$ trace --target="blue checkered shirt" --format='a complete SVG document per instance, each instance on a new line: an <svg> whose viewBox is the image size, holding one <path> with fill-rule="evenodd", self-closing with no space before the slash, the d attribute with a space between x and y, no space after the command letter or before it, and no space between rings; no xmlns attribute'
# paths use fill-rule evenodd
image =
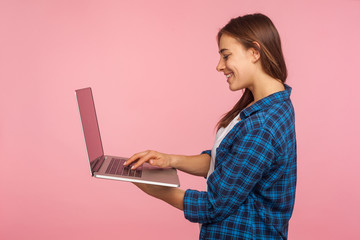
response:
<svg viewBox="0 0 360 240"><path fill-rule="evenodd" d="M240 113L241 119L225 137L216 151L215 171L207 178L208 191L204 192L187 189L184 200L184 217L192 222L202 223L199 239L287 239L289 220L293 211L295 195L297 168L295 163L297 159L294 110L290 97L292 88L285 84L285 91L274 93L258 101ZM211 151L204 151L204 153L211 155Z"/></svg>

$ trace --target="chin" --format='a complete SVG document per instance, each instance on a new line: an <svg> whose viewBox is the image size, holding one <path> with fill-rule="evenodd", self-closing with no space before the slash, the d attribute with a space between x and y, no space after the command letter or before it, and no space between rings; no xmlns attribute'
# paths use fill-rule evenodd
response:
<svg viewBox="0 0 360 240"><path fill-rule="evenodd" d="M244 88L242 87L241 87L229 85L229 89L232 91L238 91Z"/></svg>

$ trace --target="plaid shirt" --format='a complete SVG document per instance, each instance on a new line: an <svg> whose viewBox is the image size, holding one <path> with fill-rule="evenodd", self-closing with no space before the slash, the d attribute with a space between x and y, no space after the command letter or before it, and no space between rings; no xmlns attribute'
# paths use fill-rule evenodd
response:
<svg viewBox="0 0 360 240"><path fill-rule="evenodd" d="M292 88L285 84L285 91L274 93L258 101L240 113L241 119L226 136L217 149L215 167L214 172L207 178L208 192L202 192L188 189L185 194L184 201L184 212L185 218L192 222L203 223L199 239L287 239L288 225L294 206L297 168L296 163L297 158L294 111L290 97ZM211 154L210 150L202 153Z"/></svg>

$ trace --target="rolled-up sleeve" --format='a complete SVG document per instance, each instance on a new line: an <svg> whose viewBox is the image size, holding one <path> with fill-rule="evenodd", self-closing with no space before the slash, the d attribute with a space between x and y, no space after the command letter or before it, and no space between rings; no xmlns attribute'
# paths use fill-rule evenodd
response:
<svg viewBox="0 0 360 240"><path fill-rule="evenodd" d="M184 212L185 218L192 222L207 223L221 221L233 213L245 200L253 188L260 179L266 169L269 168L274 157L274 148L272 144L273 140L272 135L266 129L255 129L243 135L239 134L235 136L232 146L226 150L222 149L221 147L217 149L216 160L217 163L213 172L209 177L207 181L208 189L207 193L190 189L185 192L184 203Z"/></svg>
<svg viewBox="0 0 360 240"><path fill-rule="evenodd" d="M207 155L211 156L211 150L206 150L200 153L203 154L209 154Z"/></svg>

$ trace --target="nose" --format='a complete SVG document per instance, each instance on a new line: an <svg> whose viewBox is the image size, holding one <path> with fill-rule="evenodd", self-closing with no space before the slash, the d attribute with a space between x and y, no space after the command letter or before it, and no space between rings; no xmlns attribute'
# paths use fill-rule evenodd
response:
<svg viewBox="0 0 360 240"><path fill-rule="evenodd" d="M225 67L224 61L223 61L221 57L220 59L217 66L216 65L216 70L219 72L224 71Z"/></svg>

